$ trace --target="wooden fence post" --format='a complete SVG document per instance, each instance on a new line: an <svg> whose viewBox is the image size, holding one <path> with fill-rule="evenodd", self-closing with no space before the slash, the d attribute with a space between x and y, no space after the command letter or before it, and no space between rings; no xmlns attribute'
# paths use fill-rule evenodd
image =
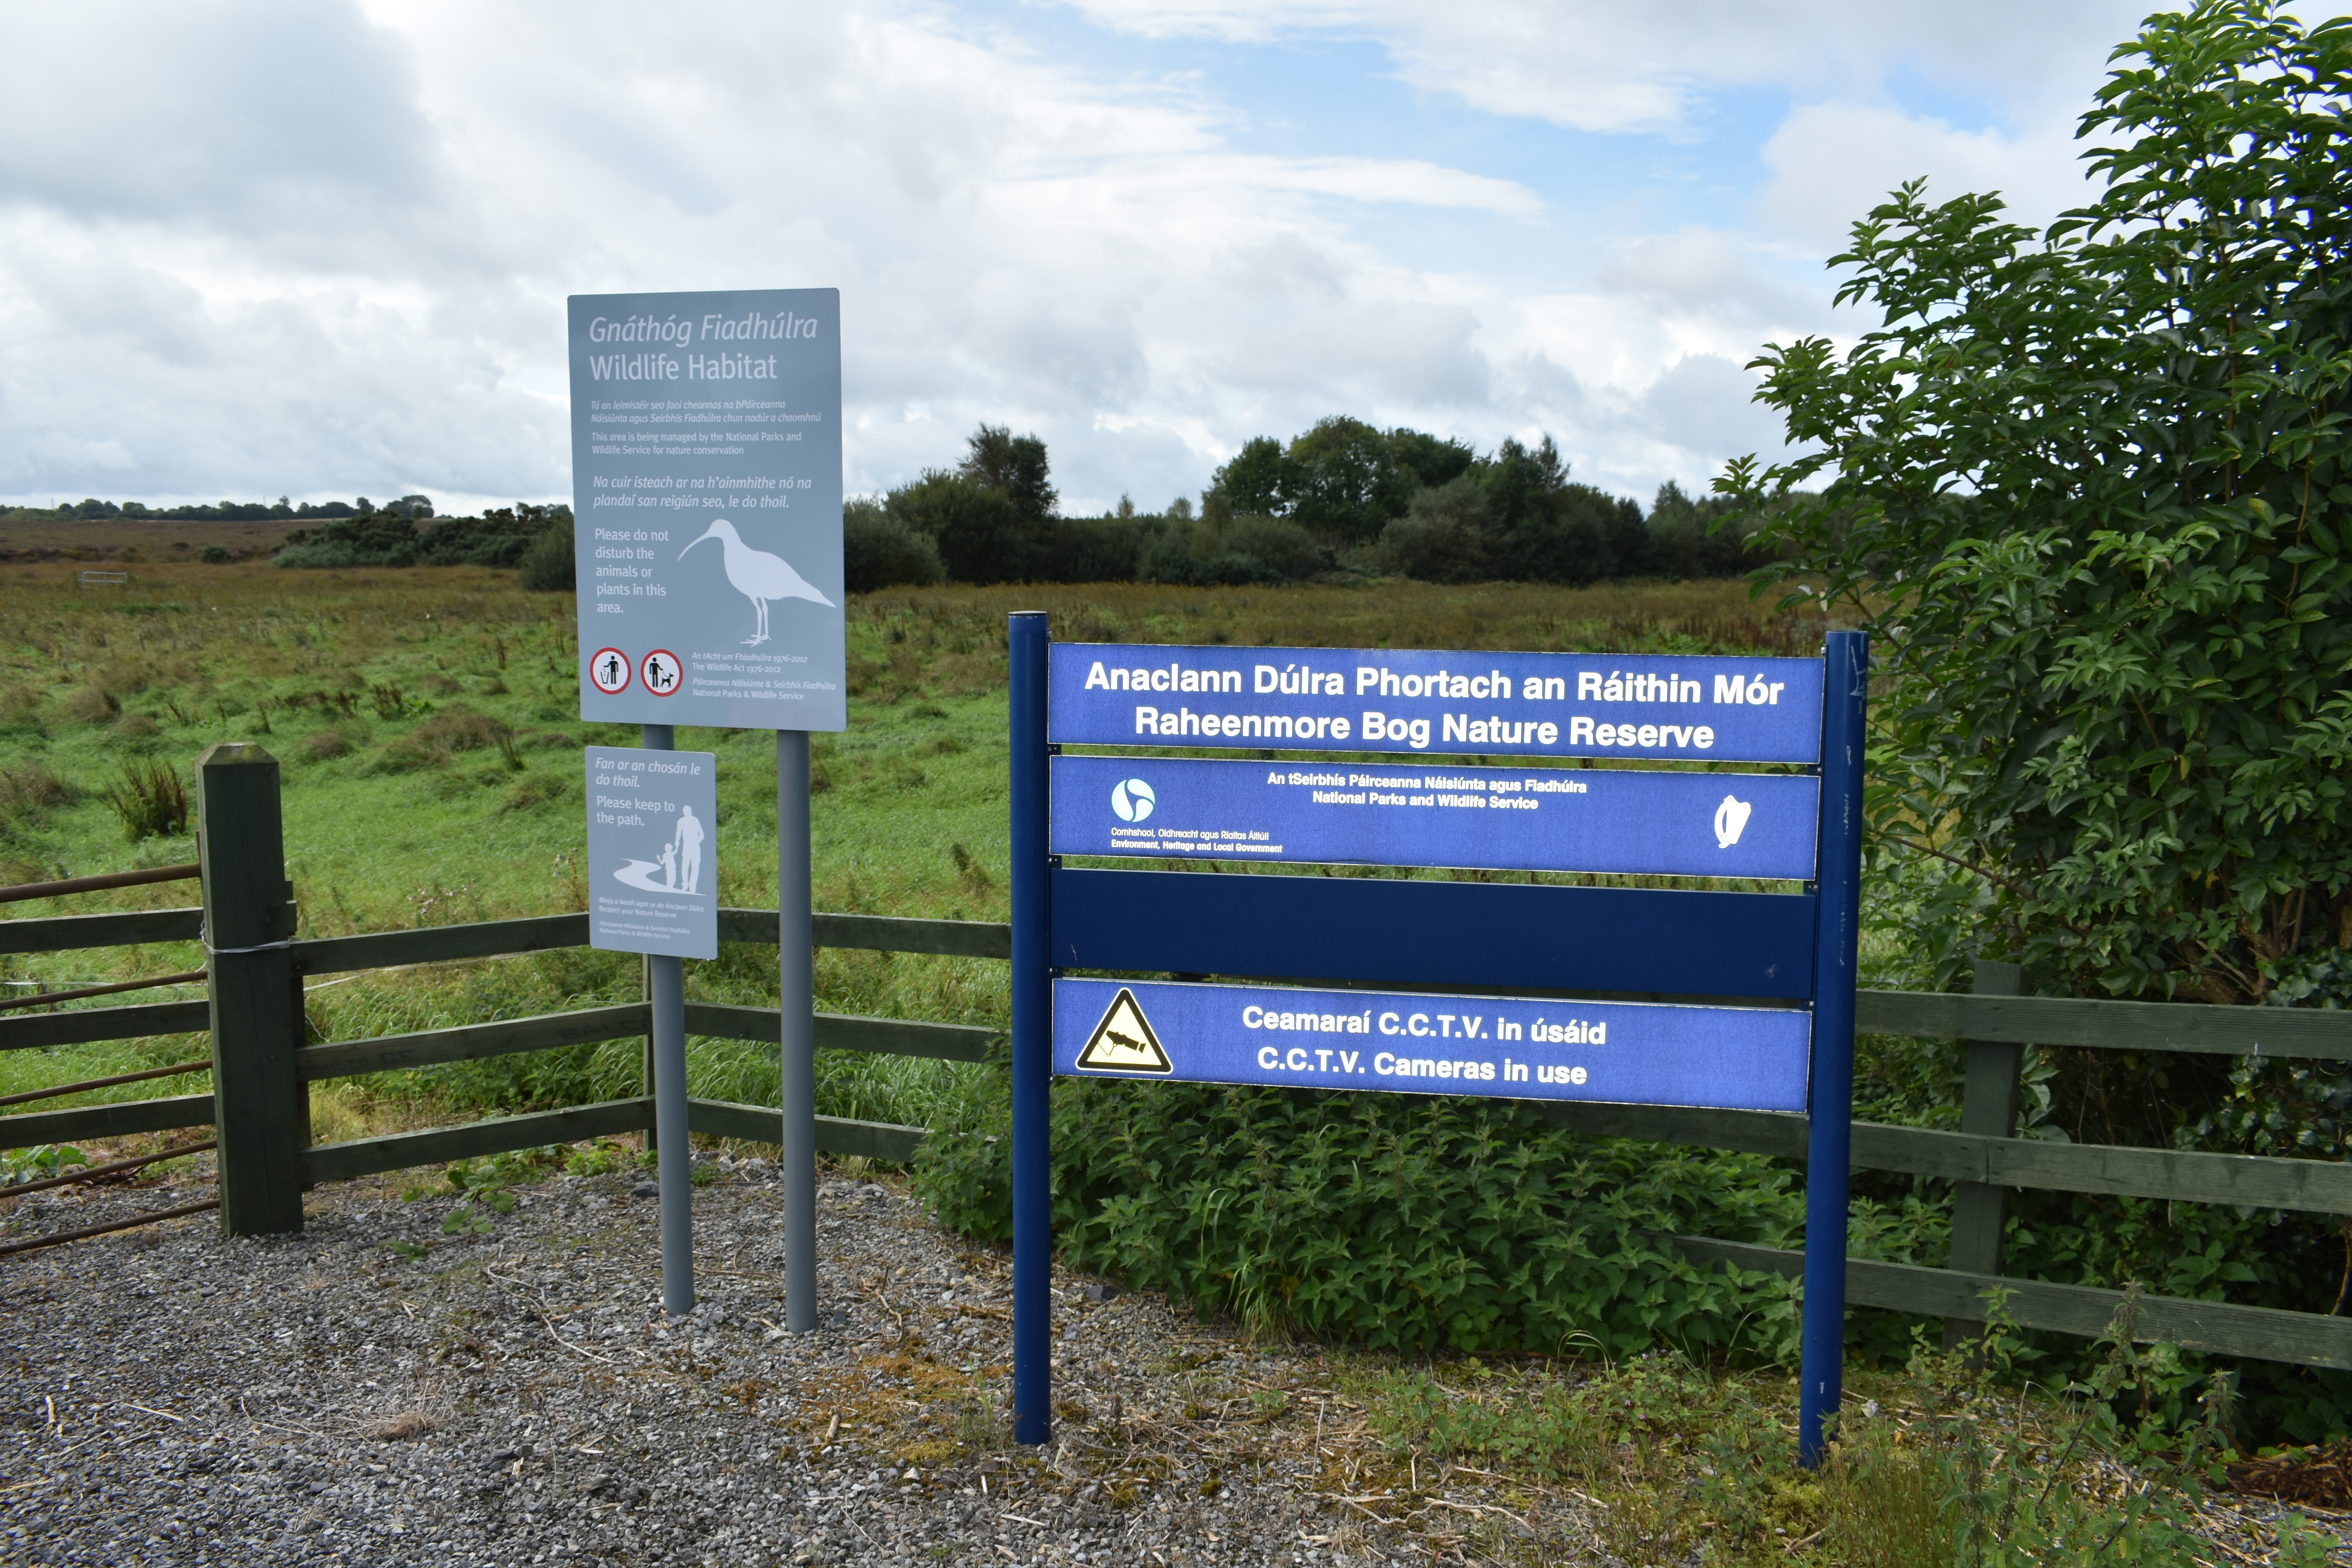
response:
<svg viewBox="0 0 2352 1568"><path fill-rule="evenodd" d="M303 1227L302 1153L308 1141L308 1093L299 1075L296 1052L303 1041L301 998L289 948L297 918L284 868L279 764L264 748L249 742L221 742L211 747L197 760L199 834L211 1012L221 1220L225 1234L242 1236L298 1232Z"/></svg>
<svg viewBox="0 0 2352 1568"><path fill-rule="evenodd" d="M2023 1045L1968 1040L1961 1132L2002 1139L2015 1136ZM2007 1186L1964 1181L1955 1184L1949 1267L1957 1270L1994 1275L2002 1273L2004 1237L2010 1191ZM1974 967L1972 990L1978 994L2016 996L2025 994L2025 972L2020 965L1979 959ZM1948 1317L1944 1326L1944 1346L1948 1351L1984 1335L1984 1322Z"/></svg>

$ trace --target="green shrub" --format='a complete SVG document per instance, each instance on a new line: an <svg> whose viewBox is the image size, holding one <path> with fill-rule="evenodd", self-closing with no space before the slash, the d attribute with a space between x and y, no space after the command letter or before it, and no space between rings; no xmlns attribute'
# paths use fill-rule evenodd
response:
<svg viewBox="0 0 2352 1568"><path fill-rule="evenodd" d="M1169 527L1167 521L1155 516L1055 519L1048 571L1051 581L1076 583L1136 581L1144 553Z"/></svg>
<svg viewBox="0 0 2352 1568"><path fill-rule="evenodd" d="M982 584L1038 580L1050 563L1053 519L1024 515L1006 491L953 473L933 471L890 493L885 505L887 515L908 531L932 539L947 574L958 582Z"/></svg>
<svg viewBox="0 0 2352 1568"><path fill-rule="evenodd" d="M1471 1100L1064 1079L1054 1085L1054 1219L1056 1240L1071 1268L1107 1272L1191 1300L1200 1311L1403 1352L1559 1349L1579 1343L1625 1355L1663 1344L1773 1362L1794 1358L1794 1287L1777 1279L1701 1272L1662 1239L1682 1232L1785 1245L1801 1219L1801 1195L1789 1172L1762 1158L1570 1137L1516 1103ZM917 1185L943 1224L987 1238L1011 1234L1009 1078L993 1070L968 1079L965 1097L942 1110L917 1168Z"/></svg>
<svg viewBox="0 0 2352 1568"><path fill-rule="evenodd" d="M901 584L924 585L944 581L945 574L937 542L929 535L910 526L906 520L868 498L850 500L844 508L844 557L845 587L851 592L863 593Z"/></svg>
<svg viewBox="0 0 2352 1568"><path fill-rule="evenodd" d="M2040 230L2006 222L2000 195L1979 192L1932 204L1914 181L1853 226L1839 298L1875 315L1840 347L1822 337L1768 348L1759 398L1783 415L1793 459L1768 469L1743 459L1717 482L1777 559L1764 574L1874 636L1870 886L1929 984L1950 984L1979 953L2026 963L2041 993L2312 1006L2352 999L2352 442L2341 413L2351 385L2352 172L2341 105L2352 83L2352 31L2335 21L2307 28L2268 0L2215 0L2150 17L2083 121L2094 200ZM2008 1250L2014 1273L2311 1312L2341 1310L2345 1241L2334 1217L2031 1191L2016 1203ZM2337 1064L2069 1050L2047 1074L2050 1130L2092 1142L2341 1160L2352 1148L2352 1079ZM2345 1373L2250 1363L2247 1402L2258 1429L2313 1442L2345 1431ZM2080 1366L2080 1342L2051 1340L2055 1360Z"/></svg>
<svg viewBox="0 0 2352 1568"><path fill-rule="evenodd" d="M520 559L519 584L529 592L576 592L577 584L572 526L568 511L560 522L544 530Z"/></svg>
<svg viewBox="0 0 2352 1568"><path fill-rule="evenodd" d="M1998 195L1967 195L1933 206L1915 181L1854 226L1840 297L1882 318L1847 352L1818 337L1768 349L1760 399L1783 413L1795 458L1767 472L1743 461L1718 483L1728 493L1781 495L1832 471L1823 492L1768 516L1761 537L1783 553L1772 574L1832 601L1874 634L1874 837L1879 858L1932 855L1961 871L1922 912L1952 972L1979 943L2028 963L2046 987L2084 994L2258 1001L2310 953L2352 944L2352 444L2342 409L2352 386L2352 321L2342 280L2352 261L2352 166L2341 102L2352 84L2352 30L2334 22L2307 30L2267 0L2217 0L2150 19L2084 122L2098 199L2039 232L2004 221Z"/></svg>
<svg viewBox="0 0 2352 1568"><path fill-rule="evenodd" d="M274 558L277 564L286 568L348 568L364 566L407 566L418 563L422 546L415 522L405 515L373 511L366 516L330 521L315 529L295 531Z"/></svg>
<svg viewBox="0 0 2352 1568"><path fill-rule="evenodd" d="M128 762L116 781L105 786L104 796L123 824L127 837L135 841L150 837L167 837L187 833L194 810L188 786L177 769L166 762Z"/></svg>
<svg viewBox="0 0 2352 1568"><path fill-rule="evenodd" d="M1285 519L1251 514L1236 517L1218 530L1204 523L1169 526L1145 545L1138 572L1143 582L1205 586L1287 583L1320 574L1333 566L1333 554L1301 525Z"/></svg>

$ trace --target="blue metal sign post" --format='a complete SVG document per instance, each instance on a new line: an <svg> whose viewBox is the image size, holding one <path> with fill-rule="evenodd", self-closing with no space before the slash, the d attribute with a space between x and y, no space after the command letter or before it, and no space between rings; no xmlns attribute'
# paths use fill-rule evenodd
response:
<svg viewBox="0 0 2352 1568"><path fill-rule="evenodd" d="M1016 1443L1042 1446L1050 1436L1050 1310L1051 1217L1050 1098L1052 1026L1051 881L1048 856L1048 780L1045 693L1048 638L1046 615L1020 613L1010 617L1009 647L1012 752L1013 1048L1012 1063L1014 1262L1013 1433Z"/></svg>
<svg viewBox="0 0 2352 1568"><path fill-rule="evenodd" d="M1801 1111L1811 1116L1800 1457L1813 1465L1840 1400L1866 644L1858 634L1833 634L1817 660L1050 645L1043 615L1012 617L1014 1356L1014 1437L1034 1445L1050 1437L1050 1078L1067 1075ZM1788 892L1735 892L1276 875L1229 876L1066 867L1064 855L1679 875L1783 882ZM1394 754L1389 763L1057 754L1065 745ZM1685 772L1455 764L1474 756L1681 762ZM1060 977L1069 969L1256 978L1255 985ZM1819 763L1819 774L1691 772L1692 763ZM1722 999L1706 1005L1565 999L1634 991Z"/></svg>
<svg viewBox="0 0 2352 1568"><path fill-rule="evenodd" d="M1823 1424L1841 1410L1858 933L1867 643L1862 633L1830 633L1825 648L1821 854L1813 986L1814 1017L1807 1185L1807 1218L1801 1349L1800 1461L1809 1468L1816 1465L1830 1434Z"/></svg>

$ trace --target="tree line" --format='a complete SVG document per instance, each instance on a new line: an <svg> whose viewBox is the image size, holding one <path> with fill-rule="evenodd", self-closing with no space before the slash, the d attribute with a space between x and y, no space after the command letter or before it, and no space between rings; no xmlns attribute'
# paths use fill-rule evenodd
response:
<svg viewBox="0 0 2352 1568"><path fill-rule="evenodd" d="M118 502L94 498L48 508L8 507L0 515L27 520L70 521L74 520L219 521L249 521L331 520L370 516L379 513L429 519L435 515L430 500L420 494L411 494L380 507L362 495L352 501L293 502L283 494L274 502L222 500L215 504L196 503L153 507L136 500Z"/></svg>
<svg viewBox="0 0 2352 1568"><path fill-rule="evenodd" d="M467 517L436 517L428 501L421 496L403 499L422 505L396 510L389 507L332 520L317 528L292 530L273 559L278 566L293 568L344 568L375 566L466 565L524 568L527 586L572 588L572 509L561 504L541 506L523 502ZM561 566L551 574L548 568L560 538ZM553 582L532 581L552 575Z"/></svg>
<svg viewBox="0 0 2352 1568"><path fill-rule="evenodd" d="M1714 496L1694 499L1671 481L1660 488L1646 515L1638 501L1575 481L1549 435L1532 448L1511 437L1486 455L1458 440L1333 416L1286 442L1256 437L1215 472L1197 508L1188 497L1150 514L1126 500L1101 517L1063 516L1043 439L982 424L955 468L931 470L880 497L852 499L844 510L847 587L856 592L905 584L1132 581L1206 585L1279 583L1331 575L1399 575L1435 582L1511 580L1580 584L1621 577L1727 577L1747 569L1747 529L1729 521L1738 509Z"/></svg>
<svg viewBox="0 0 2352 1568"><path fill-rule="evenodd" d="M1753 564L1747 547L1755 528L1730 501L1663 484L1649 506L1574 480L1550 436L1529 447L1511 437L1486 455L1459 440L1334 416L1286 442L1259 436L1215 472L1198 503L1182 496L1152 513L1126 500L1099 517L1063 514L1045 441L1002 426L980 425L953 468L934 468L881 496L853 498L845 505L845 574L850 592L933 583L1133 581L1198 585L1273 584L1333 576L1401 576L1438 583L1505 580L1577 584L1631 577L1731 577ZM345 568L464 564L519 568L524 587L554 592L576 587L569 506L520 503L471 517L438 517L429 497L414 493L380 505L368 500L157 507L90 499L49 510L11 509L14 516L89 520L302 521L273 557L284 568Z"/></svg>

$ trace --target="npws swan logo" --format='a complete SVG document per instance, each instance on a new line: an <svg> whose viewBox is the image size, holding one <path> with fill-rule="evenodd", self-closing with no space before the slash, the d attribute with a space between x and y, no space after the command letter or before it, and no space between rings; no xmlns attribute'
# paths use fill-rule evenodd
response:
<svg viewBox="0 0 2352 1568"><path fill-rule="evenodd" d="M1752 812L1752 804L1740 801L1727 794L1716 811L1713 823L1719 847L1727 849L1737 845Z"/></svg>

